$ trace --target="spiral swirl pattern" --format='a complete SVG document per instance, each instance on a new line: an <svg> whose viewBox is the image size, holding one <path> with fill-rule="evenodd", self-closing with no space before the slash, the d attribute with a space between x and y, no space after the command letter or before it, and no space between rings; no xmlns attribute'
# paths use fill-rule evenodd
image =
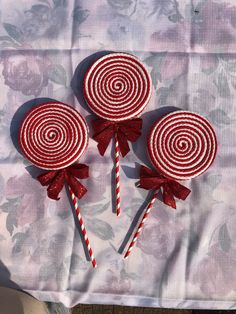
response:
<svg viewBox="0 0 236 314"><path fill-rule="evenodd" d="M126 120L138 116L143 111L149 100L151 95L151 79L143 64L135 57L129 54L121 53L112 53L98 59L89 69L85 76L84 83L84 96L91 110L101 117L108 120L117 121Z"/></svg>
<svg viewBox="0 0 236 314"><path fill-rule="evenodd" d="M86 123L82 117L74 108L69 105L60 103L45 103L35 107L27 114L22 123L19 134L19 142L23 153L28 160L38 167L49 170L57 170L62 169L76 162L87 146L88 142L88 131Z"/></svg>
<svg viewBox="0 0 236 314"><path fill-rule="evenodd" d="M217 141L215 133L209 122L201 116L195 113L184 111L176 111L165 116L157 122L154 125L148 137L148 152L153 165L164 175L169 178L179 180L184 180L196 177L206 171L215 159L217 148Z"/></svg>

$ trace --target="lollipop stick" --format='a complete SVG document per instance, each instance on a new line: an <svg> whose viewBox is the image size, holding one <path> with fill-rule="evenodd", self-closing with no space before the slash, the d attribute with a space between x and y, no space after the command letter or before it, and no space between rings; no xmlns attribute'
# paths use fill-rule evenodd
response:
<svg viewBox="0 0 236 314"><path fill-rule="evenodd" d="M153 206L158 194L158 191L157 191L153 194L152 198L147 207L144 215L139 225L137 230L134 235L130 244L125 254L124 258L127 259L136 243L138 238L141 233L142 230L144 226L145 221L146 221Z"/></svg>
<svg viewBox="0 0 236 314"><path fill-rule="evenodd" d="M115 134L115 171L116 189L116 210L117 216L120 216L120 169L119 152L119 145L117 137L117 134Z"/></svg>
<svg viewBox="0 0 236 314"><path fill-rule="evenodd" d="M78 206L78 204L75 196L70 187L69 186L69 190L73 204L75 208L76 213L78 217L79 222L84 239L85 242L87 247L91 262L93 267L96 268L97 266L96 260L94 257L92 249L90 245L90 243L87 234L82 217L81 212L80 214L80 209Z"/></svg>

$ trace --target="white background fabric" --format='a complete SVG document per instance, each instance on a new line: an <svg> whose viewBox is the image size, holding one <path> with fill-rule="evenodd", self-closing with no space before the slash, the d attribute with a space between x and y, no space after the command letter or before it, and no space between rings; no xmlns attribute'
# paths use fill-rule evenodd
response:
<svg viewBox="0 0 236 314"><path fill-rule="evenodd" d="M1 87L0 106L0 284L12 287L20 287L42 300L61 302L70 307L78 303L108 303L141 306L196 308L236 308L236 254L235 159L236 147L235 120L236 70L236 10L235 1L211 0L145 0L108 0L96 1L44 0L24 1L2 0L0 19L0 83ZM90 126L91 114L81 95L81 81L86 68L93 58L92 54L105 50L129 52L139 57L146 65L152 76L153 92L151 100L142 115L144 125L142 137L133 145L129 154L121 160L121 218L112 213L113 147L109 146L103 158L98 153L96 144L91 138L88 150L79 161L90 165L90 178L82 182L89 188L86 196L79 202L90 240L99 266L95 271L86 260L83 247L65 191L61 195L61 200L57 202L47 198L46 191L31 175L37 172L20 154L12 141L16 142L16 133L23 111L47 97L72 104L83 114ZM137 245L126 262L118 252L133 220L137 213L149 199L147 192L135 187L138 176L137 163L151 166L145 149L147 132L162 106L172 106L200 113L211 121L216 131L219 144L217 158L213 165L204 175L183 183L193 191L186 201L178 201L176 211L157 201Z"/></svg>

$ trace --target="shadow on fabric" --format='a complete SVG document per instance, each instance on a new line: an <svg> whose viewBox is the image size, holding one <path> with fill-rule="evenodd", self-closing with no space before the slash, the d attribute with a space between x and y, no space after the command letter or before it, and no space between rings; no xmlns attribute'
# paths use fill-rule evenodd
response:
<svg viewBox="0 0 236 314"><path fill-rule="evenodd" d="M18 137L19 129L24 118L28 111L29 111L34 107L43 103L50 102L58 102L57 100L49 98L36 98L28 101L23 104L18 108L13 117L10 126L10 135L13 143L18 152L22 155L22 154L18 141Z"/></svg>
<svg viewBox="0 0 236 314"><path fill-rule="evenodd" d="M101 57L102 57L112 52L113 51L100 51L90 55L81 61L76 68L71 81L71 87L80 105L85 109L91 113L93 112L89 109L89 108L84 98L83 93L83 85L84 77L90 66Z"/></svg>
<svg viewBox="0 0 236 314"><path fill-rule="evenodd" d="M147 149L143 149L143 142L147 148L147 138L153 124L166 115L170 113L181 109L176 107L171 106L167 106L142 114L143 121L142 134L138 141L132 144L133 152L141 162L149 168L153 168L153 167L148 155ZM121 255L125 252L125 248L129 241L131 241L131 237L133 233L138 227L138 222L140 221L141 217L144 213L147 206L150 201L153 191L148 191L146 199L140 207L135 215L131 224L118 251ZM135 179L139 180L139 170L141 164L135 163L135 167L123 166L122 165L122 169L128 178ZM157 199L162 202L162 196L160 192ZM121 198L122 196L122 190L121 192Z"/></svg>
<svg viewBox="0 0 236 314"><path fill-rule="evenodd" d="M11 279L11 275L9 270L8 269L0 259L0 286L1 286L18 290L21 290L20 286L19 286L14 282Z"/></svg>
<svg viewBox="0 0 236 314"><path fill-rule="evenodd" d="M61 102L59 101L54 99L48 98L37 98L26 102L18 108L18 109L15 113L11 122L10 129L10 135L13 143L18 152L22 155L23 155L18 141L18 137L19 131L21 124L27 113L28 112L33 108L38 105L49 102ZM81 239L84 249L87 260L89 261L90 259L85 241L75 212L76 211L72 210L73 213L75 224L80 235ZM35 179L41 174L46 171L44 170L39 168L32 164L33 165L27 166L25 168L26 170L30 175L33 179ZM71 207L72 209L74 208L70 195L67 190L68 198L70 201ZM45 192L46 194L46 190L45 188Z"/></svg>

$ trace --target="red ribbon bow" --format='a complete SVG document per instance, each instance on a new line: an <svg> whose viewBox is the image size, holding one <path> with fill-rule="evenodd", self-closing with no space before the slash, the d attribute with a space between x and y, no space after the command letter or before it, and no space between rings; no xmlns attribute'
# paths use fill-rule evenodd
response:
<svg viewBox="0 0 236 314"><path fill-rule="evenodd" d="M150 169L142 165L140 169L140 182L139 187L143 188L147 190L155 189L156 190L160 189L162 186L163 190L162 194L163 198L163 202L167 205L171 207L176 209L176 202L174 197L179 198L177 199L185 200L191 191L187 188L176 181L172 179L165 178L165 177Z"/></svg>
<svg viewBox="0 0 236 314"><path fill-rule="evenodd" d="M75 164L63 169L59 170L55 170L42 174L37 177L38 181L40 182L42 186L48 186L47 191L48 197L55 200L60 200L59 195L66 181L69 186L77 198L81 199L88 190L76 179L81 179L88 178L89 174L89 166L82 164Z"/></svg>
<svg viewBox="0 0 236 314"><path fill-rule="evenodd" d="M92 125L94 132L93 139L98 142L97 146L99 151L102 156L105 152L113 136L113 135L117 134L117 138L119 146L120 151L123 157L127 154L130 150L128 143L128 141L134 142L138 139L141 134L142 123L142 119L138 118L134 118L136 119L132 119L120 122L109 121L104 119L97 119L92 121Z"/></svg>

